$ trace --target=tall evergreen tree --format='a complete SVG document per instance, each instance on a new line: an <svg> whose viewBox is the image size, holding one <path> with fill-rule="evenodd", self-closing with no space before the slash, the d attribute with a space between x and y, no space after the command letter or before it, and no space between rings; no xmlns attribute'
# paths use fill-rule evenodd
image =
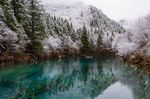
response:
<svg viewBox="0 0 150 99"><path fill-rule="evenodd" d="M81 37L82 47L83 50L89 50L90 49L90 45L88 37L88 36L87 32L88 34L85 24L83 27L83 32L82 30L83 33Z"/></svg>
<svg viewBox="0 0 150 99"><path fill-rule="evenodd" d="M39 54L39 52L42 52L43 48L41 41L42 40L46 37L45 26L42 18L43 16L43 12L40 5L38 0L28 0L30 1L29 4L29 10L30 20L29 24L30 28L30 31L27 33L29 38L31 39L31 43L29 47L30 47L30 50L31 48L34 53L35 51L35 54Z"/></svg>
<svg viewBox="0 0 150 99"><path fill-rule="evenodd" d="M13 8L14 14L14 15L17 19L19 23L22 23L26 20L27 21L26 15L27 17L27 11L25 10L25 6L23 0L11 0L12 10Z"/></svg>
<svg viewBox="0 0 150 99"><path fill-rule="evenodd" d="M11 4L9 0L0 0L0 4L3 10L5 17L6 20L5 21L6 25L11 29L14 31L15 31L19 30L17 28L18 26L17 21L13 14L13 12L11 8Z"/></svg>
<svg viewBox="0 0 150 99"><path fill-rule="evenodd" d="M29 9L29 15L31 16L31 20L30 24L31 28L31 32L33 39L38 39L36 38L41 39L43 39L43 35L44 37L46 33L45 32L45 28L42 17L43 15L43 11L42 13L41 7L39 3L39 1L35 0L30 0Z"/></svg>
<svg viewBox="0 0 150 99"><path fill-rule="evenodd" d="M102 38L101 34L98 34L97 44L97 48L101 48L102 46Z"/></svg>

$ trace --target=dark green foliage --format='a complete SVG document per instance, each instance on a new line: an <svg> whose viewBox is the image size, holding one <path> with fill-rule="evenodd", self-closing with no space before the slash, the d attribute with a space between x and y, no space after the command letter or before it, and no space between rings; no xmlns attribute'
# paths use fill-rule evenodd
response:
<svg viewBox="0 0 150 99"><path fill-rule="evenodd" d="M102 36L101 35L103 34L98 34L97 45L98 48L102 47Z"/></svg>
<svg viewBox="0 0 150 99"><path fill-rule="evenodd" d="M82 47L83 50L89 50L90 48L90 44L88 39L88 35L87 32L88 34L85 24L83 27L83 32L82 30L83 33L81 37Z"/></svg>
<svg viewBox="0 0 150 99"><path fill-rule="evenodd" d="M14 16L13 13L13 11L12 11L10 2L7 0L0 0L0 4L2 8L6 19L5 18L5 22L8 26L8 27L14 31L17 31L17 27L18 27L17 21Z"/></svg>
<svg viewBox="0 0 150 99"><path fill-rule="evenodd" d="M23 24L23 22L27 21L27 16L26 18L27 14L27 11L25 9L25 5L24 5L22 0L12 0L11 2L12 8L14 12L14 15L19 23Z"/></svg>
<svg viewBox="0 0 150 99"><path fill-rule="evenodd" d="M43 47L40 41L32 41L32 42L28 44L28 48L26 49L30 49L27 51L30 52L39 57L40 57L43 50Z"/></svg>
<svg viewBox="0 0 150 99"><path fill-rule="evenodd" d="M29 48L31 48L32 53L39 54L42 52L43 48L41 41L42 40L46 37L45 26L42 18L43 16L43 12L41 8L41 6L37 0L30 0L29 5L29 9L28 7L29 13L28 11L29 16L31 16L27 23L28 25L28 26L27 28L25 24L24 28L25 26L25 30L27 34L31 41Z"/></svg>
<svg viewBox="0 0 150 99"><path fill-rule="evenodd" d="M65 18L65 20L61 18L57 17L59 18L57 18L54 16L47 15L46 19L46 23L49 33L49 34L53 35L57 34L57 35L62 37L63 35L70 36L73 41L78 40L79 37L73 27L72 23L71 23L67 20Z"/></svg>
<svg viewBox="0 0 150 99"><path fill-rule="evenodd" d="M29 24L31 28L31 33L33 36L33 40L35 36L39 39L43 40L42 39L44 38L44 34L46 36L44 23L43 22L42 15L43 17L43 12L39 3L37 0L30 0L29 10L29 14L31 17L31 22L30 20Z"/></svg>

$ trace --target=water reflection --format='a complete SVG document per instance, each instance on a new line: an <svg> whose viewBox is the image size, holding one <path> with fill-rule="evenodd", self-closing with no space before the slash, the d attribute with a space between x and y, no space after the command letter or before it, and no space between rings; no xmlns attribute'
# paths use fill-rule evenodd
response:
<svg viewBox="0 0 150 99"><path fill-rule="evenodd" d="M102 94L95 98L96 99L117 99L115 98L120 99L135 99L133 97L133 93L132 92L128 87L123 85L122 83L118 82L116 82L116 83L107 88L103 93L104 94Z"/></svg>
<svg viewBox="0 0 150 99"><path fill-rule="evenodd" d="M55 60L47 62L40 63L35 65L27 65L7 67L0 70L0 99L150 99L150 75L145 73L141 70L127 65L117 58L104 57L91 59L81 58L76 57L74 58L70 58Z"/></svg>

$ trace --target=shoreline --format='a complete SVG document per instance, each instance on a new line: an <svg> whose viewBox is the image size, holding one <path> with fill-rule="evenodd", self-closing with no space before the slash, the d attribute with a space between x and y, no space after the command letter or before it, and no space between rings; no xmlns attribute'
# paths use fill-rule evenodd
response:
<svg viewBox="0 0 150 99"><path fill-rule="evenodd" d="M134 65L137 67L145 67L150 68L150 57L144 55L136 54L137 55L133 54L129 55L125 57L121 56L119 56L111 49L100 49L92 50L88 52L82 52L79 50L72 49L71 51L67 50L65 52L64 48L63 50L52 52L46 53L43 52L40 57L41 58L39 58L31 53L27 53L17 54L19 55L15 54L11 54L2 56L0 56L0 66L10 65L17 64L27 64L25 63L35 64L39 62L39 61L46 60L51 60L57 58L64 58L72 56L77 56L90 58L104 56L110 56L119 57L123 59L123 61L127 63L127 64Z"/></svg>

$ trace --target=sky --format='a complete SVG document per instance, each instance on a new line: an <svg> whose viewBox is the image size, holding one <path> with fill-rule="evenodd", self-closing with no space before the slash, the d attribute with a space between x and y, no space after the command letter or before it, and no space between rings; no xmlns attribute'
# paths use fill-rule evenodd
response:
<svg viewBox="0 0 150 99"><path fill-rule="evenodd" d="M150 13L150 0L42 0L44 4L55 3L72 3L77 1L81 1L85 3L86 4L95 6L103 11L104 15L105 14L112 19L118 21L123 19L128 20L136 20L136 19L145 15L149 13Z"/></svg>

